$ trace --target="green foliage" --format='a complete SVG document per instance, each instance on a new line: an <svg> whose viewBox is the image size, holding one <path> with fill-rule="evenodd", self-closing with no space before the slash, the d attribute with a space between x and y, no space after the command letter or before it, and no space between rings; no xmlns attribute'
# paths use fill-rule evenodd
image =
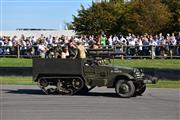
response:
<svg viewBox="0 0 180 120"><path fill-rule="evenodd" d="M163 31L170 32L168 33L175 32L179 32L180 30L180 1L178 0L161 0L162 3L168 6L169 9L171 13L172 14L171 19L166 27L164 27Z"/></svg>
<svg viewBox="0 0 180 120"><path fill-rule="evenodd" d="M93 3L91 8L86 9L82 6L81 5L81 10L78 11L78 16L74 16L74 20L73 23L75 30L76 31L80 34L85 34L92 35L92 34L96 35L101 34L101 32L115 33L119 31L121 31L121 26L117 23L120 23L122 19L124 7L121 3L110 3L105 2L101 3Z"/></svg>
<svg viewBox="0 0 180 120"><path fill-rule="evenodd" d="M82 6L81 7L81 8L78 12L78 16L73 16L73 20L71 28L75 28L74 29L78 34L97 35L101 34L102 32L106 32L110 34L117 34L121 32L121 33L125 34L129 32L140 34L148 33L153 34L155 34L161 32L165 33L169 32L180 31L180 4L179 0L131 0L131 2L126 2L123 0L110 0L110 2L94 3L90 7L86 9Z"/></svg>
<svg viewBox="0 0 180 120"><path fill-rule="evenodd" d="M73 30L74 28L72 23L68 23L66 22L65 24L68 30Z"/></svg>
<svg viewBox="0 0 180 120"><path fill-rule="evenodd" d="M112 2L117 3L123 3L125 1L123 0L110 0L110 2L111 2L114 3Z"/></svg>
<svg viewBox="0 0 180 120"><path fill-rule="evenodd" d="M127 29L128 27L128 32L134 32L132 33L142 34L147 33L154 34L160 31L170 20L171 14L170 14L168 9L167 6L161 3L160 0L135 0L135 1L130 3L129 5L128 22L131 24L128 24Z"/></svg>

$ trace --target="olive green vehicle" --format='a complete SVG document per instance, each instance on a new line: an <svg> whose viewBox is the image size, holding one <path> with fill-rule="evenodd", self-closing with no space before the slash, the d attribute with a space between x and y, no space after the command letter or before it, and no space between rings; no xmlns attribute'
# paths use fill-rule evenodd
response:
<svg viewBox="0 0 180 120"><path fill-rule="evenodd" d="M33 80L38 83L39 87L47 94L58 94L65 95L84 94L91 90L92 89L97 86L98 87L106 86L108 88L115 88L116 95L125 98L131 97L133 96L142 95L146 89L146 83L156 83L157 79L153 77L144 75L143 71L141 69L116 66L112 64L103 64L102 61L97 61L93 59L45 59L35 58L37 59L33 59Z"/></svg>

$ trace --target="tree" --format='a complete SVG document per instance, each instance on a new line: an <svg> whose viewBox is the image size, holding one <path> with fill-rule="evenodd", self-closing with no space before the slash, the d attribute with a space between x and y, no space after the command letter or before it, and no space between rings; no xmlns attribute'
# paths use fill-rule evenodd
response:
<svg viewBox="0 0 180 120"><path fill-rule="evenodd" d="M125 0L110 0L110 2L119 3L124 3Z"/></svg>
<svg viewBox="0 0 180 120"><path fill-rule="evenodd" d="M180 10L178 6L177 2L171 2L171 6L167 1L178 1L176 0L132 0L128 2L123 2L126 0L110 0L109 2L94 3L93 2L91 7L85 9L82 5L80 11L79 9L78 14L77 16L73 16L73 20L72 24L75 31L79 34L85 34L90 35L94 34L97 35L102 33L103 32L111 34L117 34L120 32L124 34L128 33L129 32L137 34L141 34L148 33L153 34L167 30L179 30L179 22L180 20L178 15L180 14ZM177 6L172 6L175 4ZM172 13L177 13L175 14Z"/></svg>
<svg viewBox="0 0 180 120"><path fill-rule="evenodd" d="M65 22L65 29L68 30L73 30L74 28L73 24L71 22L67 23L69 22Z"/></svg>
<svg viewBox="0 0 180 120"><path fill-rule="evenodd" d="M160 2L160 0L134 0L127 6L129 7L128 16L128 22L127 20L128 25L126 27L129 32L131 32L139 34L149 33L154 34L160 31L170 20L171 15L169 12L168 7Z"/></svg>
<svg viewBox="0 0 180 120"><path fill-rule="evenodd" d="M172 15L170 20L167 26L165 27L163 31L170 32L179 32L180 30L180 1L178 0L161 0L162 3L168 6L169 9Z"/></svg>
<svg viewBox="0 0 180 120"><path fill-rule="evenodd" d="M101 3L93 3L91 7L87 9L85 9L82 5L81 8L78 12L78 15L72 17L74 18L72 23L74 27L75 31L76 31L80 34L86 34L90 35L95 34L95 35L100 34L103 32L114 34L121 30L121 26L118 23L122 20L124 20L120 18L124 15L123 14L124 6L120 3L103 2Z"/></svg>

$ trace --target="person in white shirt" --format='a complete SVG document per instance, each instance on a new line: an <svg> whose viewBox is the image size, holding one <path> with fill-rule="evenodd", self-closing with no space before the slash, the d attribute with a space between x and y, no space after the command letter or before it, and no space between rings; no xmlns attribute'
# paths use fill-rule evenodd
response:
<svg viewBox="0 0 180 120"><path fill-rule="evenodd" d="M67 46L63 46L62 49L61 55L61 59L65 59L69 56L68 47Z"/></svg>
<svg viewBox="0 0 180 120"><path fill-rule="evenodd" d="M156 49L157 43L153 38L151 35L150 38L149 44L151 47L151 52L153 60L156 55L155 51Z"/></svg>
<svg viewBox="0 0 180 120"><path fill-rule="evenodd" d="M138 49L138 53L139 55L143 55L142 49L143 51L142 46L143 46L142 39L139 37L136 42L137 46L139 46Z"/></svg>
<svg viewBox="0 0 180 120"><path fill-rule="evenodd" d="M110 35L108 39L109 45L109 47L113 47L113 42L112 35Z"/></svg>
<svg viewBox="0 0 180 120"><path fill-rule="evenodd" d="M40 54L41 58L45 58L46 51L49 49L45 46L45 45L41 39L39 46L38 44L38 50Z"/></svg>
<svg viewBox="0 0 180 120"><path fill-rule="evenodd" d="M119 43L120 42L119 38L115 35L113 38L113 44Z"/></svg>

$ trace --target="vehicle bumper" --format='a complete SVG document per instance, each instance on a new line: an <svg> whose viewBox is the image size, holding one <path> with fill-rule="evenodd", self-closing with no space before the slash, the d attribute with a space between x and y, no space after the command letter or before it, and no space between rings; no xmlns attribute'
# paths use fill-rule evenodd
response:
<svg viewBox="0 0 180 120"><path fill-rule="evenodd" d="M151 75L148 75L144 76L144 78L143 82L146 84L149 84L147 83L152 84L156 84L158 82L158 78L157 77L149 76Z"/></svg>

